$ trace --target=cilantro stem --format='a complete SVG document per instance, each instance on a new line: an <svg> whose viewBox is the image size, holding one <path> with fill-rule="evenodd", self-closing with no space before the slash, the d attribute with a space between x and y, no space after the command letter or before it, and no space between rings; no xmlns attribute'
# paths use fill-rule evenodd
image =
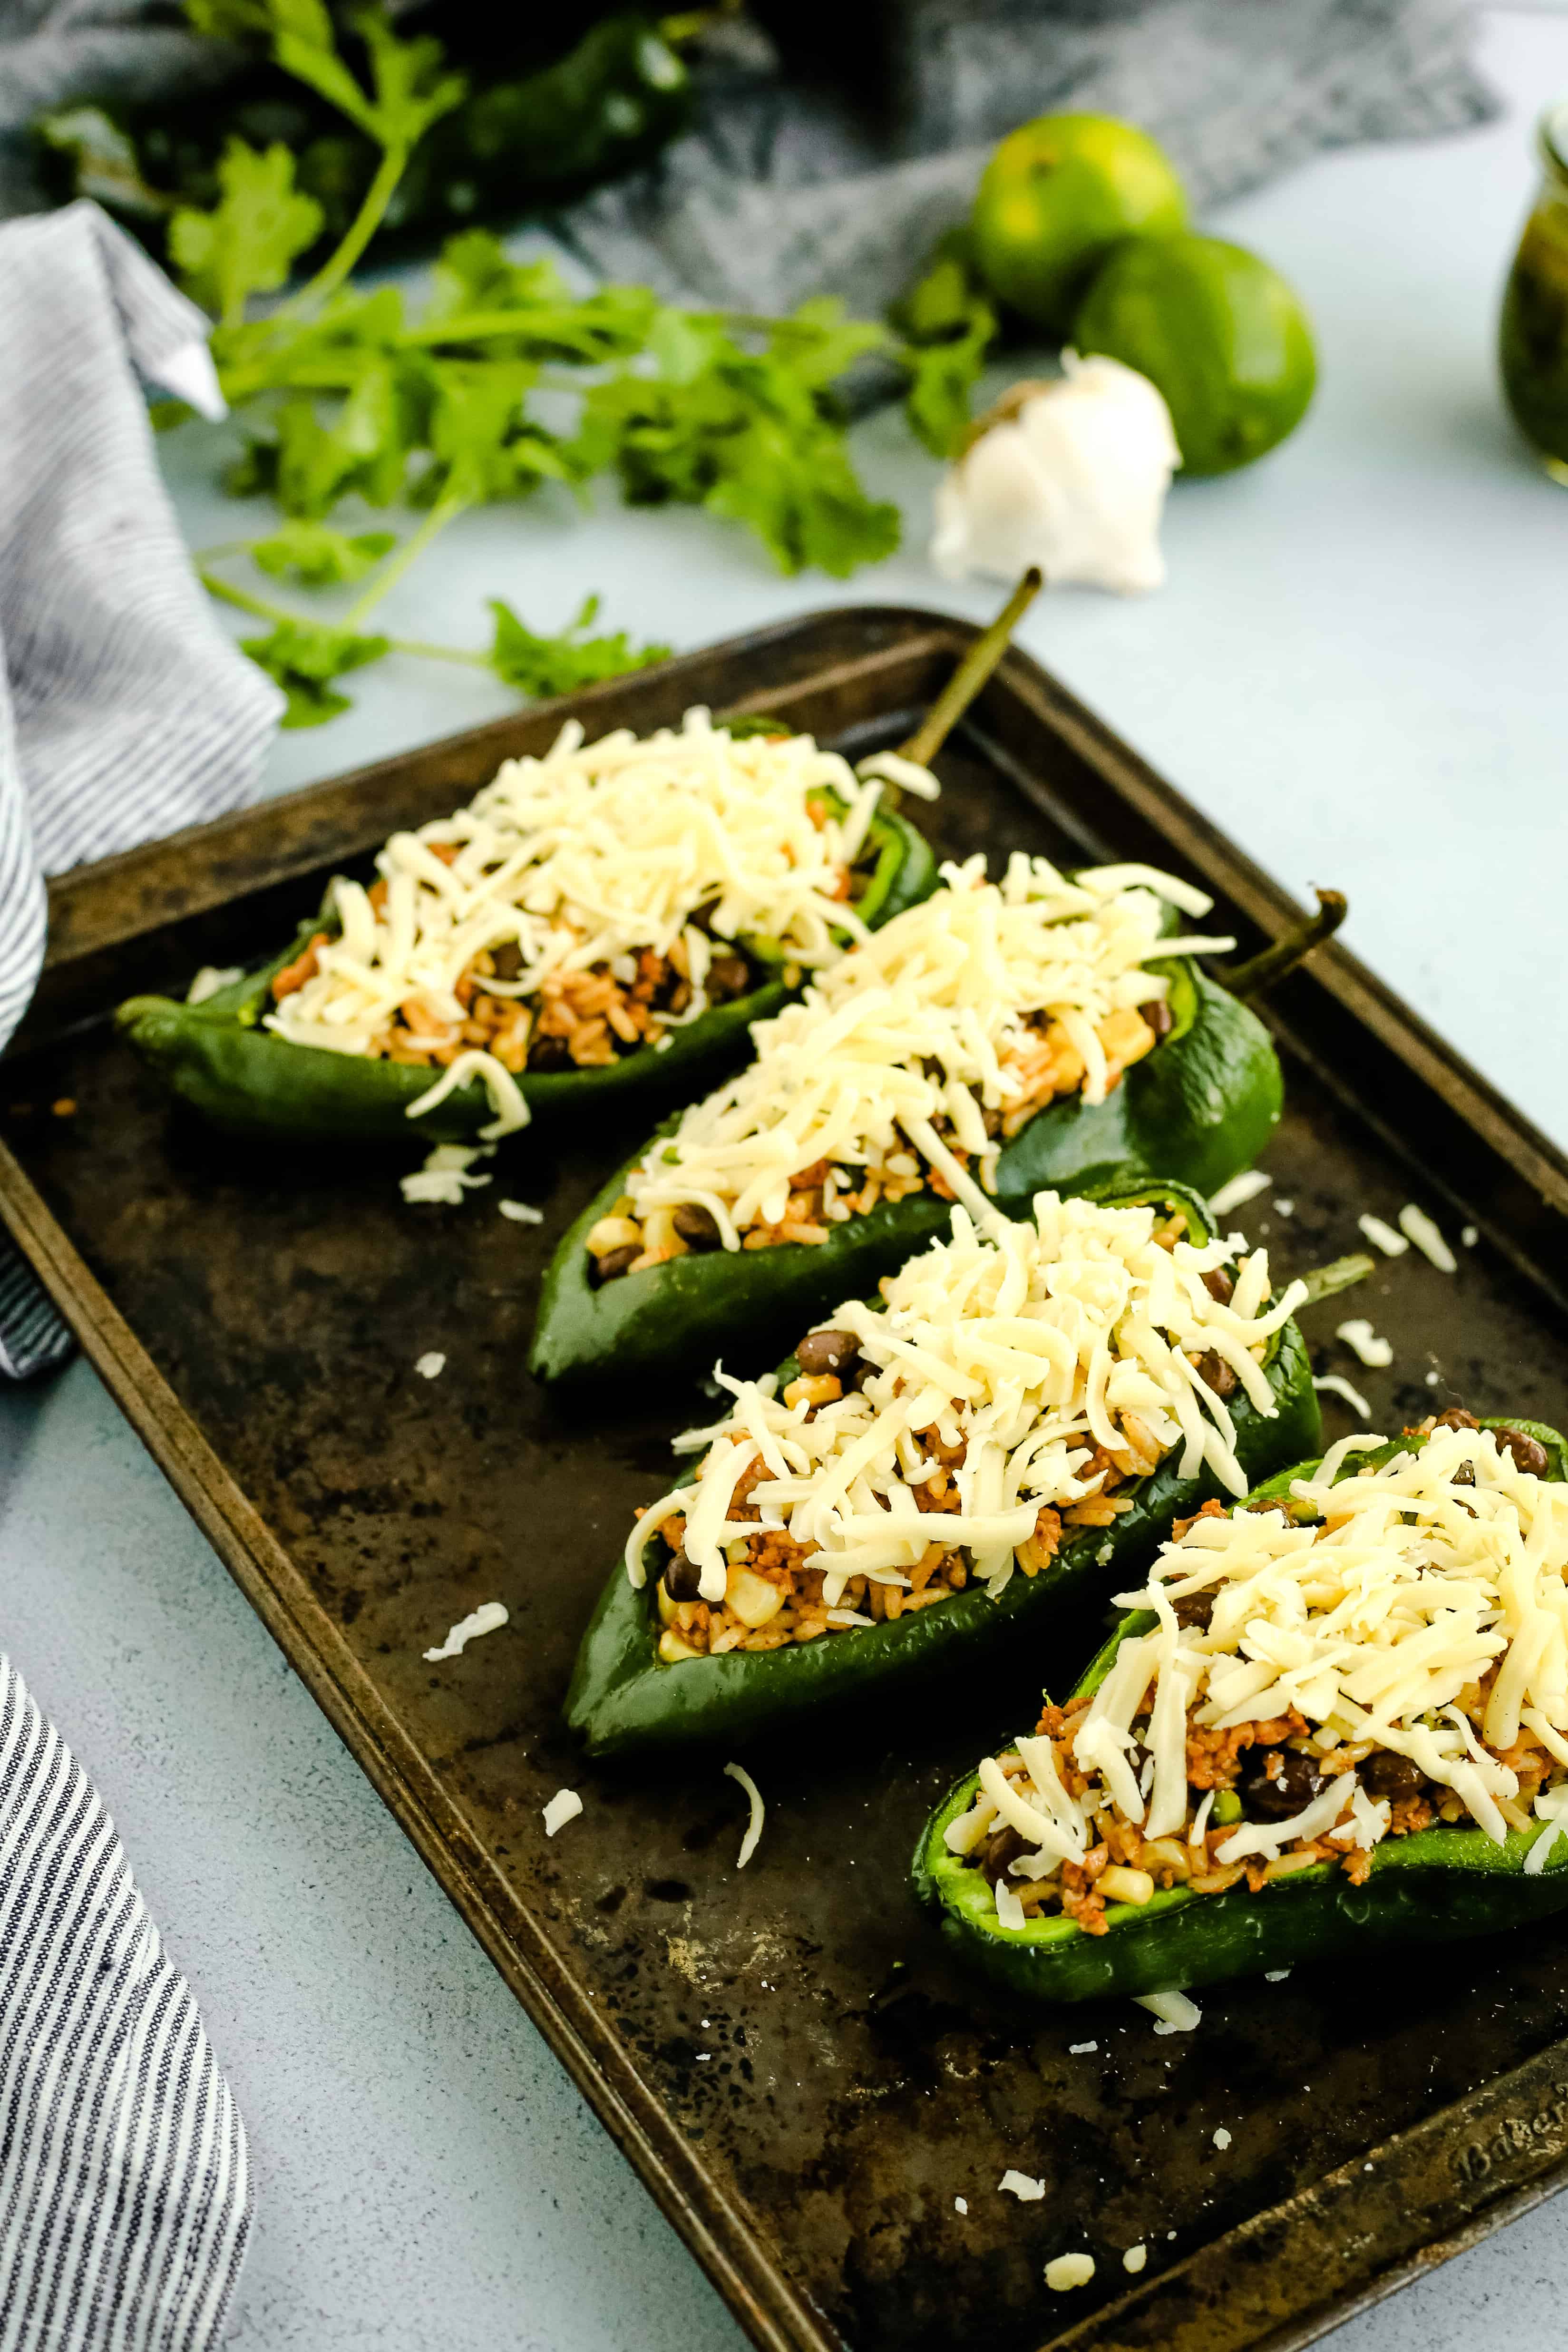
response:
<svg viewBox="0 0 1568 2352"><path fill-rule="evenodd" d="M405 169L410 151L405 142L387 148L359 211L338 247L314 277L272 315L275 320L292 318L320 304L341 286L361 257L379 226Z"/></svg>
<svg viewBox="0 0 1568 2352"><path fill-rule="evenodd" d="M439 499L416 530L389 556L346 615L343 625L350 630L358 625L454 518L474 502L465 495L453 494Z"/></svg>
<svg viewBox="0 0 1568 2352"><path fill-rule="evenodd" d="M209 593L217 600L249 614L278 624L298 620L300 616L240 588L232 585L199 563L198 576Z"/></svg>
<svg viewBox="0 0 1568 2352"><path fill-rule="evenodd" d="M396 653L457 663L486 670L492 667L491 656L485 652L448 646L433 643L392 637L387 641L392 651Z"/></svg>

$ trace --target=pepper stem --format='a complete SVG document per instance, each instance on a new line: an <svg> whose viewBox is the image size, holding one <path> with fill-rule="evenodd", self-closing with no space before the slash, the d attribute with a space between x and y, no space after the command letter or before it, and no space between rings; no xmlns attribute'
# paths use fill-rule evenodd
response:
<svg viewBox="0 0 1568 2352"><path fill-rule="evenodd" d="M919 728L900 749L900 756L918 765L927 766L953 728L997 667L1007 650L1017 624L1044 583L1040 567L1030 567L1023 575L1000 613L970 646Z"/></svg>
<svg viewBox="0 0 1568 2352"><path fill-rule="evenodd" d="M1302 1306L1312 1306L1352 1287L1367 1278L1375 1271L1375 1263L1370 1255L1359 1253L1346 1255L1318 1267L1297 1278L1304 1284L1308 1295Z"/></svg>
<svg viewBox="0 0 1568 2352"><path fill-rule="evenodd" d="M1340 928L1349 908L1343 893L1331 889L1316 889L1319 912L1291 929L1270 947L1231 971L1218 975L1228 993L1244 998L1258 994L1279 982Z"/></svg>

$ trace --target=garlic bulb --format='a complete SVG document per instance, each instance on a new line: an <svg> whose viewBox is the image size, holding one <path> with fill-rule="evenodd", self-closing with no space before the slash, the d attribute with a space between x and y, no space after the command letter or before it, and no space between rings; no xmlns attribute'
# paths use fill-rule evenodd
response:
<svg viewBox="0 0 1568 2352"><path fill-rule="evenodd" d="M949 579L977 573L1011 580L1031 564L1040 566L1049 585L1081 583L1127 593L1157 588L1166 577L1157 536L1166 494L1180 457L1166 401L1149 380L1110 357L1082 357L1064 351L1061 379L1018 383L996 406L937 488L931 561Z"/></svg>

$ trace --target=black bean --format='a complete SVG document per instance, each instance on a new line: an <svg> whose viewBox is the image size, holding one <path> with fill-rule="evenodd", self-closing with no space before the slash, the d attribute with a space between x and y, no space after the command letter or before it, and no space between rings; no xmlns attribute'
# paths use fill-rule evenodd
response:
<svg viewBox="0 0 1568 2352"><path fill-rule="evenodd" d="M1492 1432L1500 1449L1509 1454L1519 1470L1538 1476L1546 1476L1550 1465L1547 1451L1540 1443L1519 1429L1505 1425Z"/></svg>
<svg viewBox="0 0 1568 2352"><path fill-rule="evenodd" d="M706 1252L719 1248L722 1239L717 1223L709 1210L698 1203L680 1204L674 1212L673 1223L675 1232L694 1252Z"/></svg>
<svg viewBox="0 0 1568 2352"><path fill-rule="evenodd" d="M515 982L521 976L523 961L520 947L516 940L507 940L491 950L491 961L495 977L507 982Z"/></svg>
<svg viewBox="0 0 1568 2352"><path fill-rule="evenodd" d="M1455 1405L1448 1408L1435 1417L1434 1427L1461 1430L1474 1430L1479 1426L1478 1420L1461 1406Z"/></svg>
<svg viewBox="0 0 1568 2352"><path fill-rule="evenodd" d="M1026 1842L1017 1830L1009 1824L994 1831L980 1848L978 1864L988 1884L994 1886L1014 1859L1026 1851Z"/></svg>
<svg viewBox="0 0 1568 2352"><path fill-rule="evenodd" d="M1251 1749L1243 1754L1239 1790L1248 1815L1284 1820L1301 1811L1325 1786L1325 1777L1313 1759L1294 1749Z"/></svg>
<svg viewBox="0 0 1568 2352"><path fill-rule="evenodd" d="M1177 1625L1184 1628L1207 1631L1211 1622L1217 1593L1211 1589L1174 1599L1173 1607Z"/></svg>
<svg viewBox="0 0 1568 2352"><path fill-rule="evenodd" d="M567 1042L564 1038L553 1035L541 1035L535 1038L530 1045L528 1056L528 1068L537 1072L549 1072L561 1070L571 1067L571 1058Z"/></svg>
<svg viewBox="0 0 1568 2352"><path fill-rule="evenodd" d="M1234 1281L1228 1270L1222 1266L1208 1270L1202 1277L1204 1287L1217 1303L1228 1305L1233 1294Z"/></svg>
<svg viewBox="0 0 1568 2352"><path fill-rule="evenodd" d="M827 1373L842 1377L852 1370L859 1352L857 1339L852 1333L837 1328L810 1332L800 1343L796 1352L800 1373L810 1376Z"/></svg>
<svg viewBox="0 0 1568 2352"><path fill-rule="evenodd" d="M596 1258L591 1258L590 1277L591 1286L596 1287L606 1282L624 1275L637 1257L643 1254L639 1244L630 1244L619 1246Z"/></svg>
<svg viewBox="0 0 1568 2352"><path fill-rule="evenodd" d="M710 1002L719 1002L745 995L750 988L751 977L748 966L740 955L729 954L715 958L709 965L704 986Z"/></svg>
<svg viewBox="0 0 1568 2352"><path fill-rule="evenodd" d="M1420 1797L1425 1786L1424 1775L1410 1759L1396 1751L1376 1748L1356 1768L1361 1783L1374 1801L1386 1799L1391 1804Z"/></svg>
<svg viewBox="0 0 1568 2352"><path fill-rule="evenodd" d="M1217 1397L1223 1400L1230 1396L1238 1387L1238 1375L1228 1361L1215 1351L1207 1351L1199 1358L1195 1370Z"/></svg>
<svg viewBox="0 0 1568 2352"><path fill-rule="evenodd" d="M1159 1039L1168 1034L1174 1025L1174 1015L1167 1001L1162 998L1149 1001L1138 1008L1144 1020Z"/></svg>
<svg viewBox="0 0 1568 2352"><path fill-rule="evenodd" d="M672 1600L677 1602L694 1601L700 1598L700 1570L682 1549L673 1553L664 1567L662 1579L664 1589Z"/></svg>

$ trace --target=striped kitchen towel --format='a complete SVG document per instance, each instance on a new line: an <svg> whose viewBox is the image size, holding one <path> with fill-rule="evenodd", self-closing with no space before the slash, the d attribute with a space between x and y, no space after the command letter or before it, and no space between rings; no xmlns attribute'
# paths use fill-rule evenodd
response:
<svg viewBox="0 0 1568 2352"><path fill-rule="evenodd" d="M46 877L228 810L253 796L283 698L217 625L197 583L159 474L141 383L151 380L214 415L224 412L205 341L209 321L95 205L84 202L0 228L0 348L5 354L5 400L0 404L0 1050L22 1017L43 964ZM0 1237L0 1370L20 1378L62 1358L71 1343L29 1271Z"/></svg>
<svg viewBox="0 0 1568 2352"><path fill-rule="evenodd" d="M0 2352L203 2352L217 2336L243 2260L251 2218L245 2130L185 1982L166 1958L100 1799L6 1658L0 1654Z"/></svg>

